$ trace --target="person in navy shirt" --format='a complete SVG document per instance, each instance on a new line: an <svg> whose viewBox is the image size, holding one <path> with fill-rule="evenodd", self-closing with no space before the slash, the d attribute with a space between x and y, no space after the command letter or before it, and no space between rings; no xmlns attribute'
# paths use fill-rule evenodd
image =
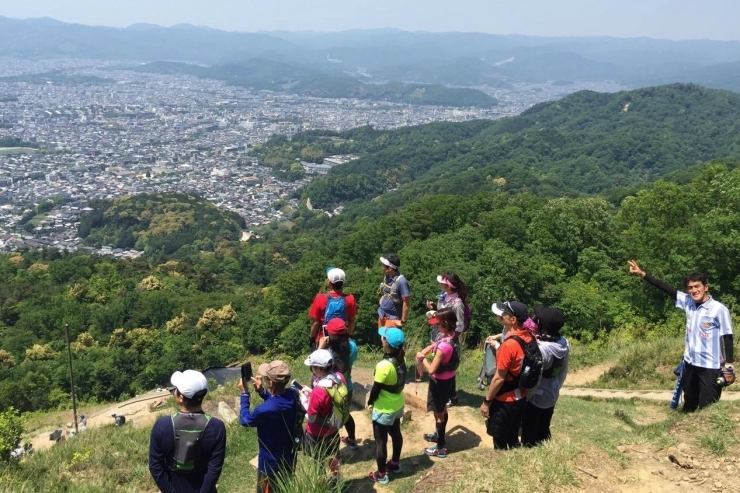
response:
<svg viewBox="0 0 740 493"><path fill-rule="evenodd" d="M629 263L630 273L641 277L650 284L663 291L673 298L677 307L686 313L686 329L682 381L682 389L684 396L684 412L691 412L720 400L722 386L716 383L719 372L724 368L731 369L734 357L732 323L730 313L726 306L709 295L709 287L706 276L698 272L692 272L685 277L684 283L688 293L681 292L665 283L646 274L633 259Z"/></svg>
<svg viewBox="0 0 740 493"><path fill-rule="evenodd" d="M239 386L242 391L241 398L240 423L246 427L256 427L259 445L257 493L276 492L278 474L284 482L286 477L293 473L295 466L296 437L297 423L297 406L301 405L295 392L287 388L291 375L288 365L281 361L277 360L262 364L258 369L259 376L251 378L255 389L264 402L250 412L250 394L247 388L248 382L244 382L240 379Z"/></svg>
<svg viewBox="0 0 740 493"><path fill-rule="evenodd" d="M199 454L195 461L195 468L191 471L177 471L174 464L175 442L173 420L172 416L163 416L156 421L151 432L149 456L149 470L154 480L162 493L217 493L216 484L221 474L226 452L226 429L224 423L217 418L211 417L202 434ZM207 380L202 373L192 370L174 372L170 380L174 387L173 394L181 413L204 414L201 403L207 392Z"/></svg>

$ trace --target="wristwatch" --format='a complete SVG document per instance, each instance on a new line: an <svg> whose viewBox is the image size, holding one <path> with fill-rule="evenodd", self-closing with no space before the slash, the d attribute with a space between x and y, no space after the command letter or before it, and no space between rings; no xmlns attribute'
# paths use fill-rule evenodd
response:
<svg viewBox="0 0 740 493"><path fill-rule="evenodd" d="M484 399L483 403L488 405L492 404L493 400L494 399L488 400L484 398Z"/></svg>

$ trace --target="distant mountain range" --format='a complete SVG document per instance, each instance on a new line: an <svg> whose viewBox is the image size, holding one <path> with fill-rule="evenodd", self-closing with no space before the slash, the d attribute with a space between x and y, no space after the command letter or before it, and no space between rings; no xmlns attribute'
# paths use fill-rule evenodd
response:
<svg viewBox="0 0 740 493"><path fill-rule="evenodd" d="M498 100L477 89L470 88L450 87L439 84L429 84L389 82L380 84L376 83L365 83L355 77L334 71L328 73L301 66L263 59L251 59L244 62L212 66L201 66L176 62L154 62L135 67L134 71L173 74L184 74L207 78L222 80L230 84L248 87L259 90L281 91L315 97L368 99L413 104L487 108L496 106Z"/></svg>
<svg viewBox="0 0 740 493"><path fill-rule="evenodd" d="M218 66L237 64L256 59L289 64L291 72L307 69L309 74L350 75L356 80L378 83L391 81L467 86L488 85L499 87L521 82L613 80L630 87L676 82L693 82L716 88L740 91L740 42L701 40L675 41L645 38L560 38L472 33L441 33L407 32L393 29L344 31L335 33L298 32L238 33L185 24L167 28L148 24L137 24L124 29L63 23L49 18L17 20L0 17L0 56L93 58L144 62L175 61Z"/></svg>

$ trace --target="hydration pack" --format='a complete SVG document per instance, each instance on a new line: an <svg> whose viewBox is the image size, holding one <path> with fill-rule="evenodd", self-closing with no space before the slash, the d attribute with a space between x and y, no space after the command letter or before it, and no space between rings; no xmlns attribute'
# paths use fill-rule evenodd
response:
<svg viewBox="0 0 740 493"><path fill-rule="evenodd" d="M346 295L343 294L338 297L333 297L330 293L326 293L325 295L327 299L327 304L324 315L324 324L327 324L331 320L335 318L340 318L346 322L347 321L346 308L346 300L345 302Z"/></svg>
<svg viewBox="0 0 740 493"><path fill-rule="evenodd" d="M203 434L211 418L210 415L203 413L187 413L179 412L171 415L174 433L174 445L173 462L172 466L175 471L182 472L190 472L196 470L202 470L206 468L207 464L196 464L196 459L200 452Z"/></svg>
<svg viewBox="0 0 740 493"><path fill-rule="evenodd" d="M518 382L518 389L527 390L535 388L539 383L543 374L543 358L536 339L533 336L531 342L526 342L518 336L514 335L509 337L517 342L524 353L519 376L514 380Z"/></svg>
<svg viewBox="0 0 740 493"><path fill-rule="evenodd" d="M407 372L407 367L404 359L399 360L395 357L385 358L392 363L396 370L397 376L397 382L394 384L377 384L381 389L394 394L398 394L403 391L405 384Z"/></svg>
<svg viewBox="0 0 740 493"><path fill-rule="evenodd" d="M405 279L405 278L402 274L398 274L398 275L391 279L390 283L383 282L380 286L380 291L382 296L390 299L394 305L397 311L400 315L402 308L403 304L402 299L398 292L399 290L398 285L400 280Z"/></svg>
<svg viewBox="0 0 740 493"><path fill-rule="evenodd" d="M464 302L458 297L454 300L453 306L459 303L462 303L464 308L464 325L463 332L469 331L471 321L471 317L472 311L469 305L463 303Z"/></svg>
<svg viewBox="0 0 740 493"><path fill-rule="evenodd" d="M441 363L436 371L439 372L456 371L460 363L460 354L461 348L458 339L455 337L448 337L441 339L435 344L434 350L435 354L439 347L442 343L446 343L453 347L451 359L446 363Z"/></svg>
<svg viewBox="0 0 740 493"><path fill-rule="evenodd" d="M323 378L318 381L317 385L323 388L325 388L331 399L332 403L332 411L320 424L331 429L340 430L348 420L350 415L348 390L347 386L337 375L332 373Z"/></svg>

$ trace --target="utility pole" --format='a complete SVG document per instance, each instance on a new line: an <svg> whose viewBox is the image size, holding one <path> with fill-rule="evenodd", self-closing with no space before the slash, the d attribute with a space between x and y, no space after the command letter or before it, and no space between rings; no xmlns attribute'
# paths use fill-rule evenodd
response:
<svg viewBox="0 0 740 493"><path fill-rule="evenodd" d="M71 391L72 397L73 411L75 434L79 433L78 432L77 412L76 405L76 399L74 387L73 371L71 350L68 324L65 324L65 330L68 353L69 370Z"/></svg>

